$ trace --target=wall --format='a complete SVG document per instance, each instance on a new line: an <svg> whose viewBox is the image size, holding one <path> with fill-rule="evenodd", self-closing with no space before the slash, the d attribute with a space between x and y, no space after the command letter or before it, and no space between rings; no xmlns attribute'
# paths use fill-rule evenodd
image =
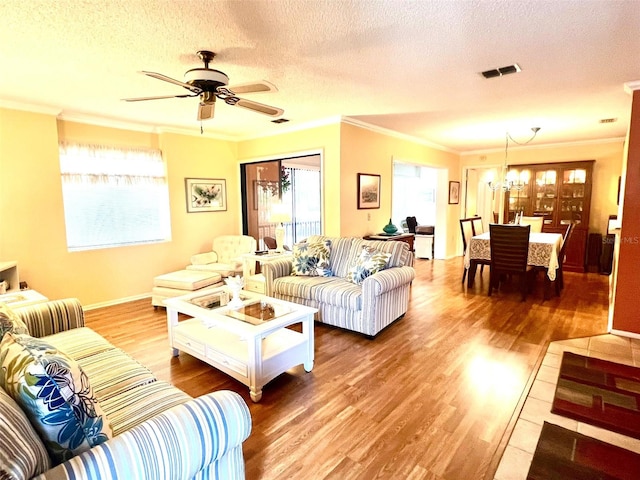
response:
<svg viewBox="0 0 640 480"><path fill-rule="evenodd" d="M340 176L341 180L340 231L342 236L360 236L381 232L391 216L393 164L394 159L418 165L447 169L449 180L460 181L459 155L435 149L416 142L377 132L343 122L341 126L341 153ZM381 188L380 209L357 210L357 173L381 174ZM454 256L459 230L455 228L459 219L460 205L447 205L446 257Z"/></svg>
<svg viewBox="0 0 640 480"><path fill-rule="evenodd" d="M640 220L638 214L640 210L640 90L633 91L632 111L628 139L628 148L626 162L626 170L622 211L622 220L616 262L614 301L610 315L613 331L617 333L629 333L636 338L640 338L640 322L638 318L638 273L640 269Z"/></svg>
<svg viewBox="0 0 640 480"><path fill-rule="evenodd" d="M587 160L595 160L589 228L590 232L606 233L607 224L609 215L617 213L617 202L618 178L621 174L622 167L624 139L619 140L552 146L510 148L508 154L508 164L548 163ZM462 167L472 166L487 168L502 165L504 161L504 150L478 154L464 154L461 158Z"/></svg>
<svg viewBox="0 0 640 480"><path fill-rule="evenodd" d="M184 267L192 254L208 249L212 238L217 232L238 233L240 228L237 156L235 143L182 135L139 132L61 121L54 116L0 108L0 260L17 260L21 279L49 298L78 297L85 306L149 295L154 276ZM161 148L167 162L173 241L158 244L133 246L71 253L67 251L58 154L58 139L90 143ZM227 178L227 212L186 214L184 177Z"/></svg>

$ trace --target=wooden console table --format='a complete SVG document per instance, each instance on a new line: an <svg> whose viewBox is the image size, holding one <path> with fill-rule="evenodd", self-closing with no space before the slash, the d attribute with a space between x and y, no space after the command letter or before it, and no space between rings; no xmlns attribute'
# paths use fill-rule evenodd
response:
<svg viewBox="0 0 640 480"><path fill-rule="evenodd" d="M414 250L414 243L415 235L412 233L402 233L404 234L388 235L381 235L383 234L375 235L370 235L362 237L366 240L391 241L390 240L406 242L409 246L409 250L413 252Z"/></svg>

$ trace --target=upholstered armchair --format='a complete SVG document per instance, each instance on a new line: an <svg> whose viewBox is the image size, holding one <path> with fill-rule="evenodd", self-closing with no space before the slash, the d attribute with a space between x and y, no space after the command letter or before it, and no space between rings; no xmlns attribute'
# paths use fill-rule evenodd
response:
<svg viewBox="0 0 640 480"><path fill-rule="evenodd" d="M191 264L186 267L189 270L195 270L219 273L223 277L241 275L243 271L243 262L242 255L248 253L255 253L257 246L257 242L253 237L244 235L223 235L215 238L212 243L212 251L193 255L191 258Z"/></svg>

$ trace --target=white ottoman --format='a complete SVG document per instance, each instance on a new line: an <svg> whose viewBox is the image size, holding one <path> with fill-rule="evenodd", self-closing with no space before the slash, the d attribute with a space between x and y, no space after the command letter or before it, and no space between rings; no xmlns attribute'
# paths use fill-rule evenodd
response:
<svg viewBox="0 0 640 480"><path fill-rule="evenodd" d="M215 272L211 272L188 270L181 270L154 277L154 286L152 290L152 305L155 307L164 306L163 299L184 295L196 291L209 289L209 287L218 287L224 284L221 275Z"/></svg>

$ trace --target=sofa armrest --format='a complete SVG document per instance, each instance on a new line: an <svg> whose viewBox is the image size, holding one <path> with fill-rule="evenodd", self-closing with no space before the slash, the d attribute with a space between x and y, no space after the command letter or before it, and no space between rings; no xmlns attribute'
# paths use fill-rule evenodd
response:
<svg viewBox="0 0 640 480"><path fill-rule="evenodd" d="M364 279L362 284L363 292L363 298L372 298L381 294L402 286L411 283L415 277L415 268L407 266L394 267L382 270Z"/></svg>
<svg viewBox="0 0 640 480"><path fill-rule="evenodd" d="M273 292L273 283L275 279L282 277L289 276L292 270L292 258L278 258L261 264L261 271L265 278L265 292L267 296L271 296Z"/></svg>
<svg viewBox="0 0 640 480"><path fill-rule="evenodd" d="M200 472L208 472L202 478L245 479L244 461L242 455L242 442L249 436L251 429L251 419L248 407L240 395L230 391L217 391L176 406L97 446L59 465L36 478L43 479L61 479L76 478L101 480L106 479L191 479Z"/></svg>
<svg viewBox="0 0 640 480"><path fill-rule="evenodd" d="M55 300L15 308L13 309L22 319L27 325L30 335L36 337L41 337L84 326L85 325L83 308L79 300L74 298L69 298L65 299Z"/></svg>
<svg viewBox="0 0 640 480"><path fill-rule="evenodd" d="M193 255L190 259L192 265L205 265L211 263L216 263L218 260L218 256L216 252L210 251L212 252L207 252Z"/></svg>

